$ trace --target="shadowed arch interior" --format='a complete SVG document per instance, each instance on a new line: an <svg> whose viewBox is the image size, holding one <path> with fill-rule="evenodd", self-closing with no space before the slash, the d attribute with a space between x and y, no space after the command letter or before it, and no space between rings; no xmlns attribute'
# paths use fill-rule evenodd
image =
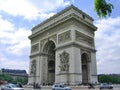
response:
<svg viewBox="0 0 120 90"><path fill-rule="evenodd" d="M87 54L85 53L83 53L81 57L82 69L82 82L83 84L87 84L88 82L88 63L89 59Z"/></svg>

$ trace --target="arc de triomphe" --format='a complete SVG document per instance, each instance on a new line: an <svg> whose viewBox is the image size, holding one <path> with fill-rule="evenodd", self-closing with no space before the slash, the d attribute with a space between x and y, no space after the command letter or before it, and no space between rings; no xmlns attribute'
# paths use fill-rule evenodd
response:
<svg viewBox="0 0 120 90"><path fill-rule="evenodd" d="M31 47L30 62L30 66L29 83L33 83L34 82L42 84L54 83L58 83L75 84L93 82L97 82L97 77L96 58L95 42L94 40L95 32L97 29L93 24L93 19L88 15L74 6L72 5L53 16L36 26L32 28L32 34L28 37L31 41Z"/></svg>

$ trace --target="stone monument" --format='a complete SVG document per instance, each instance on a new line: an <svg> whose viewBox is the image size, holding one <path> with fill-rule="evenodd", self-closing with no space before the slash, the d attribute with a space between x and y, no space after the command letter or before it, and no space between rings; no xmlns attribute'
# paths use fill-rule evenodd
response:
<svg viewBox="0 0 120 90"><path fill-rule="evenodd" d="M95 32L97 29L97 27L93 25L93 21L92 17L91 17L76 7L72 5L71 5L60 12L41 23L36 26L32 28L32 34L28 37L31 41L30 65L29 83L33 83L48 84L59 83L63 83L71 85L72 84L76 85L81 83L86 84L89 82L97 82L97 76L96 59L95 40L94 41Z"/></svg>

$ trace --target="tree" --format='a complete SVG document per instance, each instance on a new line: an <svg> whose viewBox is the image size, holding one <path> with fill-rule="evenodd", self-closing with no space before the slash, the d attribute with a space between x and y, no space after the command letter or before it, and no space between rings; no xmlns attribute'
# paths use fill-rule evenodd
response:
<svg viewBox="0 0 120 90"><path fill-rule="evenodd" d="M104 82L108 83L112 80L111 79L108 75L103 75L99 77L98 76L98 81L102 83L104 83Z"/></svg>
<svg viewBox="0 0 120 90"><path fill-rule="evenodd" d="M10 75L6 74L0 74L0 80L11 82L13 81L13 79Z"/></svg>
<svg viewBox="0 0 120 90"><path fill-rule="evenodd" d="M10 83L18 83L19 82L23 84L27 84L28 80L28 78L26 77L18 77L14 78L11 76L7 74L0 74L0 81L6 81Z"/></svg>
<svg viewBox="0 0 120 90"><path fill-rule="evenodd" d="M120 76L116 75L111 75L113 74L109 75L110 74L106 75L102 74L104 75L98 75L98 81L101 83L107 83L120 84Z"/></svg>
<svg viewBox="0 0 120 90"><path fill-rule="evenodd" d="M94 0L94 9L96 13L97 11L97 15L101 18L102 17L106 17L108 14L110 17L111 11L112 13L113 5L110 3L108 3L104 0Z"/></svg>

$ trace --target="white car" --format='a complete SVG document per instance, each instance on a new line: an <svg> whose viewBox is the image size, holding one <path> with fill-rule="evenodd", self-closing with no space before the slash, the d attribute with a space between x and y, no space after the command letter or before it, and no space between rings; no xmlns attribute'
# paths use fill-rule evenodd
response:
<svg viewBox="0 0 120 90"><path fill-rule="evenodd" d="M6 84L2 86L1 89L2 90L25 90L22 88L18 87L14 84Z"/></svg>
<svg viewBox="0 0 120 90"><path fill-rule="evenodd" d="M100 84L100 87L98 88L103 89L113 89L113 86L109 84L105 83Z"/></svg>
<svg viewBox="0 0 120 90"><path fill-rule="evenodd" d="M55 84L52 86L52 90L71 90L71 88L70 87L66 87L62 84Z"/></svg>

